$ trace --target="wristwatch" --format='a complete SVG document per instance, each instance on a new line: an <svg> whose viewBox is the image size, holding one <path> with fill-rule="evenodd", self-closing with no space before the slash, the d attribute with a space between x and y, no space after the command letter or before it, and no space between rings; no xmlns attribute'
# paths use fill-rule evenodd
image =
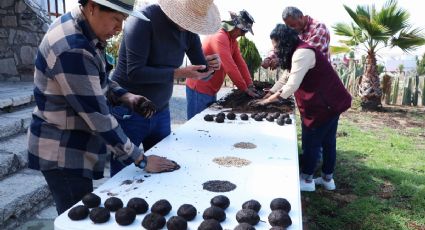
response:
<svg viewBox="0 0 425 230"><path fill-rule="evenodd" d="M147 156L145 155L143 155L143 159L141 160L139 164L135 164L136 166L142 169L144 169L146 167L147 163Z"/></svg>

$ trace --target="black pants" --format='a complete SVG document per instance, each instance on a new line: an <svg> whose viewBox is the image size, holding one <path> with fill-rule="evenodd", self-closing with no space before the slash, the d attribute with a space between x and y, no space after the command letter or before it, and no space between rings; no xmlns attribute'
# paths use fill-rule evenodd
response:
<svg viewBox="0 0 425 230"><path fill-rule="evenodd" d="M59 215L61 214L78 202L82 199L84 195L93 191L93 183L91 179L63 172L62 170L54 169L55 170L42 171L43 174L55 201L57 211Z"/></svg>

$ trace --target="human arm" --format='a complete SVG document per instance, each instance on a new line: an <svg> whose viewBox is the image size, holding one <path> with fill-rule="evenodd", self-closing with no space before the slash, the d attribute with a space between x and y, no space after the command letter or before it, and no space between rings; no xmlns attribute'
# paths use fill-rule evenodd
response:
<svg viewBox="0 0 425 230"><path fill-rule="evenodd" d="M249 83L252 84L252 81L247 83L246 83L238 66L233 58L230 42L225 34L222 36L217 36L214 42L210 45L214 51L220 55L221 61L221 67L224 72L229 76L233 83L237 86L239 90L247 92ZM237 42L233 45L237 46Z"/></svg>
<svg viewBox="0 0 425 230"><path fill-rule="evenodd" d="M293 94L298 89L302 82L306 73L308 72L308 70L314 67L316 62L315 54L313 50L309 49L299 49L294 52L292 59L291 69L288 80L285 85L282 86L282 88L275 92L267 98L260 100L255 103L259 104L263 104L262 105L271 103L276 101L280 98L287 98Z"/></svg>

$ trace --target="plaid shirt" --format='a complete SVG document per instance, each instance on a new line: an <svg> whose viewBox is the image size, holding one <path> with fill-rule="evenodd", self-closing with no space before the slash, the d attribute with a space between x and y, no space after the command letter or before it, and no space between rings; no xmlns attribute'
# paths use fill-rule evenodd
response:
<svg viewBox="0 0 425 230"><path fill-rule="evenodd" d="M329 51L330 34L328 30L324 24L317 21L308 16L306 16L307 18L307 22L303 30L303 32L299 34L300 39L304 41L310 45L318 49L318 51L322 52L325 57L330 58Z"/></svg>
<svg viewBox="0 0 425 230"><path fill-rule="evenodd" d="M314 47L324 55L330 63L329 42L330 44L330 34L328 30L324 24L317 21L311 18L310 16L306 15L307 19L307 22L303 30L299 35L299 37L301 40ZM273 49L265 59L273 60L274 59L279 59ZM278 62L277 60L274 62Z"/></svg>
<svg viewBox="0 0 425 230"><path fill-rule="evenodd" d="M105 55L104 50L105 44L99 41L90 27L79 7L62 16L53 23L44 37L38 49L35 65L34 85L35 83L34 93L36 104L28 134L28 149L29 167L38 170L60 169L73 174L89 178L98 179L103 177L103 172L106 159L106 147L110 148L121 161L135 159L143 153L143 149L139 148L131 143L118 124L114 117L110 114L105 94L111 92L118 98L127 92L114 82L108 79L105 69Z"/></svg>

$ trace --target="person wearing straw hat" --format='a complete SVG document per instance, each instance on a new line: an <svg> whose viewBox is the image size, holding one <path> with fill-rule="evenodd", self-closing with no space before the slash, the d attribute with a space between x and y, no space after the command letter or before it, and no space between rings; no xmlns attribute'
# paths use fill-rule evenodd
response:
<svg viewBox="0 0 425 230"><path fill-rule="evenodd" d="M53 196L58 214L62 213L82 199L84 195L93 191L93 184L92 179L102 179L107 154L106 147L113 151L117 160L133 162L138 166L150 172L168 171L175 168L175 164L171 161L155 155L145 156L143 149L132 143L125 134L109 111L107 97L125 105L148 117L154 113L155 109L151 102L144 97L127 92L116 83L107 78L105 64L105 50L106 40L121 30L123 22L129 14L142 19L147 20L141 13L132 11L134 0L79 0L80 6L65 14L52 23L39 46L35 63L34 86L34 95L36 103L28 133L28 164L29 168L41 171Z"/></svg>
<svg viewBox="0 0 425 230"><path fill-rule="evenodd" d="M116 81L127 90L135 94L144 96L149 99L155 104L157 111L151 118L146 118L135 113L122 106L116 106L111 109L113 113L126 133L134 143L138 144L142 143L146 151L171 133L169 102L172 94L174 79L191 78L199 79L207 77L220 68L220 60L217 54L203 55L199 34L211 34L216 32L220 25L220 17L218 9L212 0L159 0L157 4L148 5L139 10L151 21L141 20L135 17L130 17L126 23L120 48L117 67L111 79ZM111 159L111 176L125 167L124 163ZM186 67L181 67L185 53L192 64Z"/></svg>
<svg viewBox="0 0 425 230"><path fill-rule="evenodd" d="M215 72L212 78L207 81L194 79L186 79L187 118L190 119L216 101L216 95L222 85L227 74L238 89L245 92L250 96L256 98L258 96L254 89L252 80L247 66L240 52L237 38L245 35L248 31L253 35L252 26L255 20L245 9L238 13L230 12L231 20L227 21L223 21L221 29L213 35L206 37L203 41L202 45L205 54L219 53L222 63L221 69Z"/></svg>

